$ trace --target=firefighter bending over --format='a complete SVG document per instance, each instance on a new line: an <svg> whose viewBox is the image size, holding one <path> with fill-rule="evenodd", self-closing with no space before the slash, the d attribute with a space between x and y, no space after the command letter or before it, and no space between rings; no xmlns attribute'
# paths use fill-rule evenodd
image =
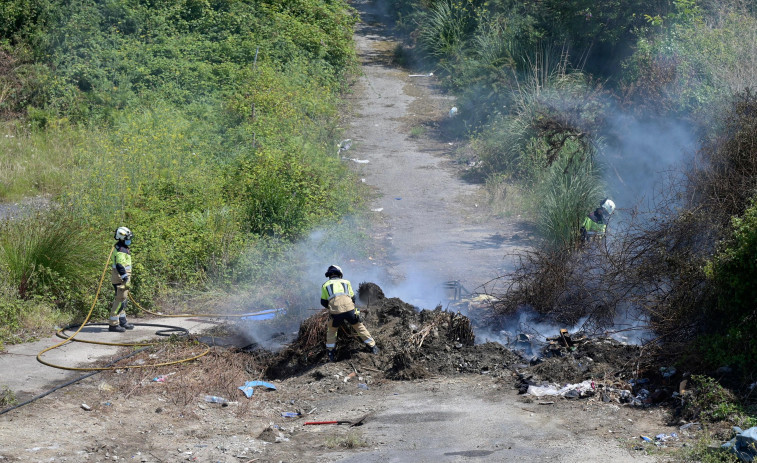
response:
<svg viewBox="0 0 757 463"><path fill-rule="evenodd" d="M583 221L580 229L581 237L581 241L585 243L596 239L600 239L605 236L607 225L611 216L615 209L615 205L613 201L609 199L605 199L600 202L600 206L588 215Z"/></svg>
<svg viewBox="0 0 757 463"><path fill-rule="evenodd" d="M354 329L373 354L378 354L379 350L371 335L360 319L359 313L355 306L355 294L349 281L343 278L342 268L331 264L324 275L330 279L322 285L321 296L321 305L329 310L329 321L327 327L326 346L330 362L336 361L335 349L339 327L346 322Z"/></svg>

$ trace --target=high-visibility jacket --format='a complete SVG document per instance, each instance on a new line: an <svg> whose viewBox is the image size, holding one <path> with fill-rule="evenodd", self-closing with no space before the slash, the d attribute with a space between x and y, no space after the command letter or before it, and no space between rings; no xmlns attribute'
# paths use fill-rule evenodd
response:
<svg viewBox="0 0 757 463"><path fill-rule="evenodd" d="M354 300L355 294L349 281L338 277L334 277L325 282L322 286L321 295L321 304L328 308L331 314L337 314L346 312L355 309Z"/></svg>
<svg viewBox="0 0 757 463"><path fill-rule="evenodd" d="M112 256L112 279L111 277L112 284L122 284L124 274L131 278L132 266L132 260L129 247L119 242L115 244L115 249Z"/></svg>
<svg viewBox="0 0 757 463"><path fill-rule="evenodd" d="M605 234L607 225L603 223L599 223L594 221L591 217L587 216L584 220L581 227L588 233L593 234Z"/></svg>

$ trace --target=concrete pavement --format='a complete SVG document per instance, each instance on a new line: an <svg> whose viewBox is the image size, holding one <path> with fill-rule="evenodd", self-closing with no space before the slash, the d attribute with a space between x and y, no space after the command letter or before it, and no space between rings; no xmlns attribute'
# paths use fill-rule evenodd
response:
<svg viewBox="0 0 757 463"><path fill-rule="evenodd" d="M6 350L0 353L0 388L5 386L14 392L19 402L30 398L67 381L74 379L87 373L82 371L72 371L53 368L39 363L36 358L39 352L64 340L54 334L35 342L6 346ZM98 361L115 358L122 347L86 343L71 341L44 354L42 358L49 363L70 367L86 367ZM76 339L110 342L132 342L147 341L160 338L155 333L159 328L148 326L137 326L132 330L122 333L112 333L107 331L107 326L85 326L76 337ZM213 319L207 319L190 317L137 319L129 317L131 323L150 323L177 326L187 329L192 334L197 334L219 323ZM74 330L67 334L73 334Z"/></svg>

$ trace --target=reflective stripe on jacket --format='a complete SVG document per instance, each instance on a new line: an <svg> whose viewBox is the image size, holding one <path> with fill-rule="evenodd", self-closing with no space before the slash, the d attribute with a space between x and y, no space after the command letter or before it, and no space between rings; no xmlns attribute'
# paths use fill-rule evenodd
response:
<svg viewBox="0 0 757 463"><path fill-rule="evenodd" d="M343 313L355 309L353 298L355 294L349 281L344 279L337 278L333 278L322 284L321 301L328 301L327 305L330 313L334 314Z"/></svg>

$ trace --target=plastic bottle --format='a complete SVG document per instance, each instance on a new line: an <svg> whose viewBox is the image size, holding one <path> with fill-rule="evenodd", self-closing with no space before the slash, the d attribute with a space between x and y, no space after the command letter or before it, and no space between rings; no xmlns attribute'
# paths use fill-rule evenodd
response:
<svg viewBox="0 0 757 463"><path fill-rule="evenodd" d="M213 403L219 403L224 404L228 403L227 399L220 397L216 396L206 395L204 399L206 402Z"/></svg>

